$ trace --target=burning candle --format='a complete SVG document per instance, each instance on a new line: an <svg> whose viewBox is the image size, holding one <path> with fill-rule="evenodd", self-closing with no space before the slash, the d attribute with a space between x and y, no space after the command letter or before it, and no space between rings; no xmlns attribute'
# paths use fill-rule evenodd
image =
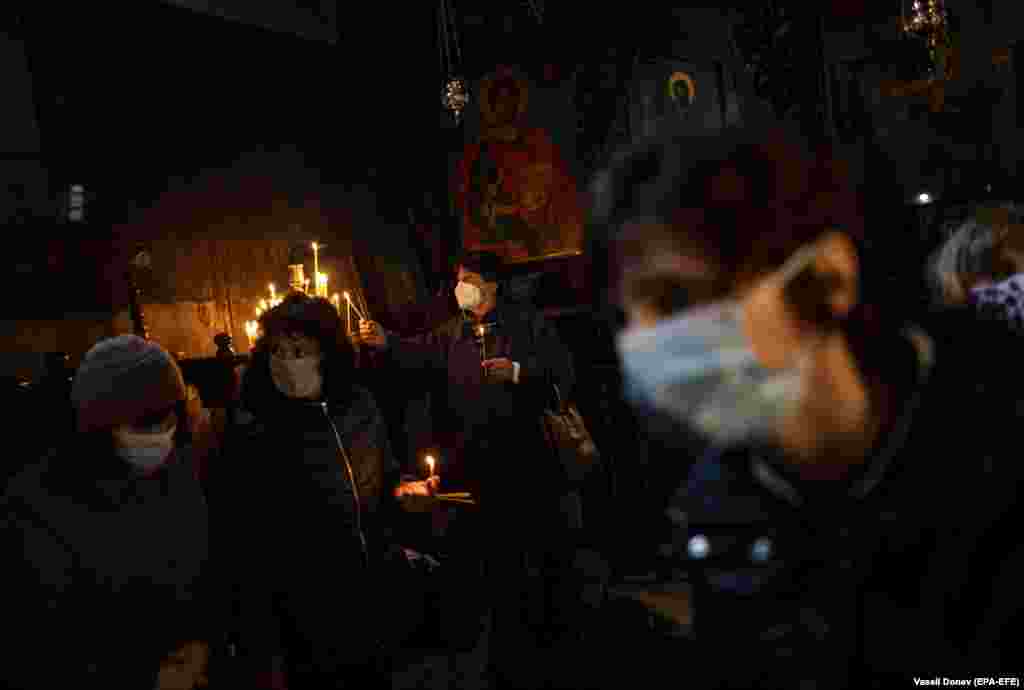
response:
<svg viewBox="0 0 1024 690"><path fill-rule="evenodd" d="M481 355L482 361L487 359L486 345L485 330L482 325L478 327L477 332L480 339L481 349Z"/></svg>
<svg viewBox="0 0 1024 690"><path fill-rule="evenodd" d="M257 339L258 335L258 323L254 321L247 321L245 324L245 329L248 339L250 343L250 347L254 345Z"/></svg>
<svg viewBox="0 0 1024 690"><path fill-rule="evenodd" d="M353 304L350 294L346 291L344 294L346 300L350 308L355 310L356 314L360 319L368 321L369 320L366 315L361 312L358 307Z"/></svg>
<svg viewBox="0 0 1024 690"><path fill-rule="evenodd" d="M316 272L316 293L318 297L326 298L328 290L327 291L328 278L327 274Z"/></svg>
<svg viewBox="0 0 1024 690"><path fill-rule="evenodd" d="M425 459L426 463L428 467L428 479L434 475L435 464L435 460L433 456L428 455Z"/></svg>
<svg viewBox="0 0 1024 690"><path fill-rule="evenodd" d="M309 289L309 284L310 280L307 276L304 280L304 290L308 295Z"/></svg>
<svg viewBox="0 0 1024 690"><path fill-rule="evenodd" d="M318 260L318 254L319 246L317 242L313 242L312 246L314 253L314 275L319 277Z"/></svg>
<svg viewBox="0 0 1024 690"><path fill-rule="evenodd" d="M270 292L272 306L276 299L276 289L274 283L270 283L268 287Z"/></svg>

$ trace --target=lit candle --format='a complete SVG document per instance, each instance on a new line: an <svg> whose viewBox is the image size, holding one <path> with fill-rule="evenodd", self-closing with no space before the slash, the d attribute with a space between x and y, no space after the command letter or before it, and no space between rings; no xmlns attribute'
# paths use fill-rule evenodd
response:
<svg viewBox="0 0 1024 690"><path fill-rule="evenodd" d="M318 297L327 298L327 288L328 278L326 274L317 272L315 275L316 277L316 293Z"/></svg>
<svg viewBox="0 0 1024 690"><path fill-rule="evenodd" d="M268 287L270 292L271 298L272 305L276 300L276 289L274 283L270 283Z"/></svg>
<svg viewBox="0 0 1024 690"><path fill-rule="evenodd" d="M304 280L304 290L307 294L308 292L309 284L310 280L307 276Z"/></svg>
<svg viewBox="0 0 1024 690"><path fill-rule="evenodd" d="M484 336L484 328L482 325L478 327L477 331L480 338L481 348L481 354L482 360L487 360L486 345L486 340Z"/></svg>
<svg viewBox="0 0 1024 690"><path fill-rule="evenodd" d="M434 475L435 464L435 460L432 456L428 455L425 459L426 463L428 467L428 479Z"/></svg>
<svg viewBox="0 0 1024 690"><path fill-rule="evenodd" d="M317 242L313 242L312 246L314 253L314 276L319 276L318 261L318 254L319 246Z"/></svg>
<svg viewBox="0 0 1024 690"><path fill-rule="evenodd" d="M360 319L368 321L369 320L366 315L361 312L358 307L354 305L351 299L350 294L346 291L344 294L346 300L348 304L351 309L355 309L356 314Z"/></svg>

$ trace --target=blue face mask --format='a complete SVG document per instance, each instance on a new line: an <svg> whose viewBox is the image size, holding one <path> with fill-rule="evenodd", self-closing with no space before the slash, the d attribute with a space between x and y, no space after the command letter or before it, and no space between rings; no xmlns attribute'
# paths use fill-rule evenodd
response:
<svg viewBox="0 0 1024 690"><path fill-rule="evenodd" d="M623 368L626 398L636 407L657 409L701 433L715 444L773 441L781 419L792 413L801 396L803 376L798 358L788 369L769 370L759 363L743 332L741 305L733 301L723 301L703 307L685 311L650 328L628 328L620 334L617 345ZM802 250L780 270L783 286L813 259L813 254Z"/></svg>

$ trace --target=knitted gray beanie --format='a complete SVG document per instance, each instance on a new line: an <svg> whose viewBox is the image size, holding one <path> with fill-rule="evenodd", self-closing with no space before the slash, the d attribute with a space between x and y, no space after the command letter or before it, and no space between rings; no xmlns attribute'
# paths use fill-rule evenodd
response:
<svg viewBox="0 0 1024 690"><path fill-rule="evenodd" d="M100 341L87 352L74 378L71 396L77 412L79 431L89 431L130 424L146 416L167 408L185 399L186 390L180 369L170 354L158 344L133 335L122 335Z"/></svg>

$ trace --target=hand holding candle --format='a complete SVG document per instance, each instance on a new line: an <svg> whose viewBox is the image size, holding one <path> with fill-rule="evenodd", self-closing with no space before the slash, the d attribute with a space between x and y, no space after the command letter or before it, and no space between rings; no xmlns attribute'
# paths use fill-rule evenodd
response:
<svg viewBox="0 0 1024 690"><path fill-rule="evenodd" d="M395 489L395 496L399 499L404 510L411 512L427 512L433 510L438 504L436 493L440 479L434 473L434 460L433 456L427 456L426 460L430 473L426 480L417 480L413 477L403 476L401 482Z"/></svg>
<svg viewBox="0 0 1024 690"><path fill-rule="evenodd" d="M493 359L486 359L481 363L485 373L485 380L489 383L504 383L514 381L515 364L507 358L495 358Z"/></svg>

